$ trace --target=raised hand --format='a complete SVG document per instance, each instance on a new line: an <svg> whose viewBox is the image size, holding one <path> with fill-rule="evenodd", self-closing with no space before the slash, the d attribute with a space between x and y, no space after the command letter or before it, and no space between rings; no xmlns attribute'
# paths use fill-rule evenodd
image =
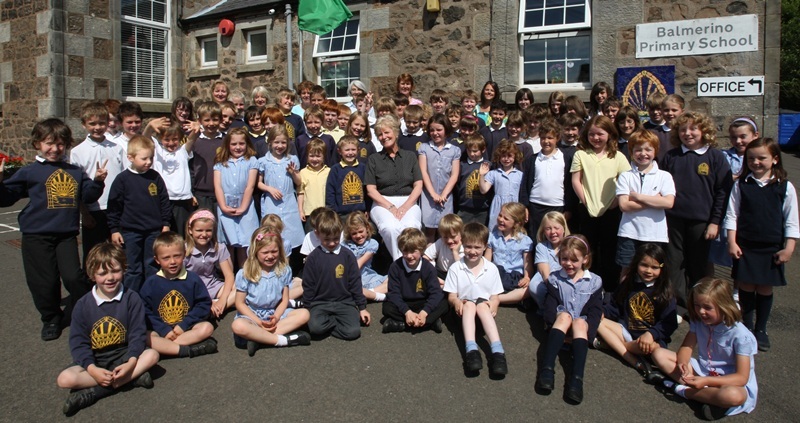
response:
<svg viewBox="0 0 800 423"><path fill-rule="evenodd" d="M109 160L107 159L103 162L102 166L99 162L95 165L97 166L94 179L96 181L101 182L105 180L108 174L107 168L106 168Z"/></svg>

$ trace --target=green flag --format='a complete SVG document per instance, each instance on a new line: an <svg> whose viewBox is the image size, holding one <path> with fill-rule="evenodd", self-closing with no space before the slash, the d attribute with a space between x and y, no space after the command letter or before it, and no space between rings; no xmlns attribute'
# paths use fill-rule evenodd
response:
<svg viewBox="0 0 800 423"><path fill-rule="evenodd" d="M326 34L339 26L350 18L352 14L342 0L300 0L298 10L298 25L301 30L320 35Z"/></svg>

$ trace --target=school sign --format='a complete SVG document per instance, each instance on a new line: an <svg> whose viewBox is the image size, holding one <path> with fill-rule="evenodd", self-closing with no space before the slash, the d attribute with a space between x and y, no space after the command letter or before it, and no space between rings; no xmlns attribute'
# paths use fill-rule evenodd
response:
<svg viewBox="0 0 800 423"><path fill-rule="evenodd" d="M758 15L746 15L714 18L641 24L636 25L636 58L644 58L711 54L756 51L758 50Z"/></svg>

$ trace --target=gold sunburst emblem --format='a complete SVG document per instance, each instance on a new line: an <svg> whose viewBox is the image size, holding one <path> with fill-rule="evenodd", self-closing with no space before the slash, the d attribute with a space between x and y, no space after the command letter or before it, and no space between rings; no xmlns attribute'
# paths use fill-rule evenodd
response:
<svg viewBox="0 0 800 423"><path fill-rule="evenodd" d="M45 183L48 203L48 209L63 208L73 208L77 206L77 192L78 184L72 175L62 169L59 169L52 173Z"/></svg>
<svg viewBox="0 0 800 423"><path fill-rule="evenodd" d="M190 309L187 301L183 295L177 290L172 290L161 301L158 308L158 312L163 321L167 324L171 326L181 322Z"/></svg>
<svg viewBox="0 0 800 423"><path fill-rule="evenodd" d="M110 346L122 344L125 342L126 334L126 329L119 320L110 316L105 316L93 324L90 337L91 341L91 348L94 350L99 350Z"/></svg>
<svg viewBox="0 0 800 423"><path fill-rule="evenodd" d="M342 205L359 204L364 203L363 192L363 185L361 180L355 172L350 171L345 177L342 183Z"/></svg>
<svg viewBox="0 0 800 423"><path fill-rule="evenodd" d="M466 198L472 199L475 192L478 191L479 193L479 183L480 177L479 172L477 169L470 173L467 179L466 190Z"/></svg>
<svg viewBox="0 0 800 423"><path fill-rule="evenodd" d="M629 309L630 313L629 324L629 329L636 330L644 330L648 329L649 325L653 325L655 321L654 316L654 305L648 296L643 292L637 292L629 301Z"/></svg>

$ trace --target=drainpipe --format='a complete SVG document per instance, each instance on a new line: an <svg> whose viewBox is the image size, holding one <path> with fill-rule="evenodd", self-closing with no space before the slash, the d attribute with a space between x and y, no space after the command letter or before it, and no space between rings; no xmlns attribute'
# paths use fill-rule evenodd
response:
<svg viewBox="0 0 800 423"><path fill-rule="evenodd" d="M287 49L287 65L288 87L293 90L293 72L292 37L292 28L291 30L292 22L292 15L291 4L287 3L285 7L286 27Z"/></svg>

